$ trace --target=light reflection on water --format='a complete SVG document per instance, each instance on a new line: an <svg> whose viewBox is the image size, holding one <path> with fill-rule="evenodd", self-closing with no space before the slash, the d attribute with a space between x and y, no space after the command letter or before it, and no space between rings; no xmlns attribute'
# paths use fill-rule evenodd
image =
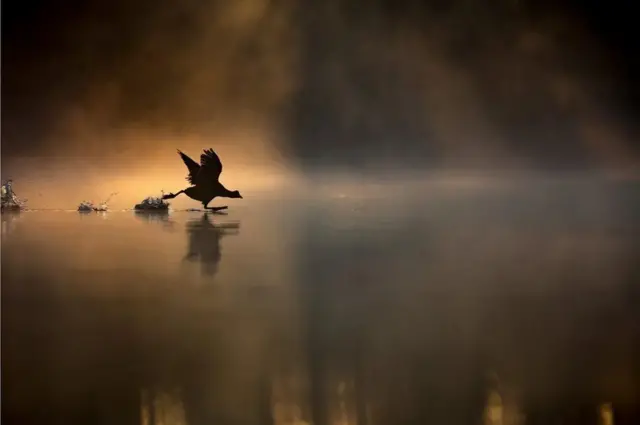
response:
<svg viewBox="0 0 640 425"><path fill-rule="evenodd" d="M425 423L468 424L628 423L637 417L639 343L637 306L639 227L628 210L637 207L638 198L610 197L597 204L587 195L566 202L566 193L540 195L467 193L463 196L408 198L390 203L379 198L315 200L290 206L290 201L250 201L224 215L182 211L162 215L136 214L130 211L82 216L73 212L31 212L2 217L2 314L3 418L12 423L202 424L206 423L303 424L402 424Z"/></svg>

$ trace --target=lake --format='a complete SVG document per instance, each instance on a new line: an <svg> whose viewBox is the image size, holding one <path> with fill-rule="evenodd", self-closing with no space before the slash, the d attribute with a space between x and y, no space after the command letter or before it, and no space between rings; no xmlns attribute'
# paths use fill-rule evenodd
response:
<svg viewBox="0 0 640 425"><path fill-rule="evenodd" d="M265 192L231 204L227 215L185 211L155 214L120 211L83 214L73 211L30 211L2 216L2 421L8 424L311 424L318 425L357 424L640 424L640 191L637 185L556 182L489 188L399 189L345 193L320 191L304 196Z"/></svg>

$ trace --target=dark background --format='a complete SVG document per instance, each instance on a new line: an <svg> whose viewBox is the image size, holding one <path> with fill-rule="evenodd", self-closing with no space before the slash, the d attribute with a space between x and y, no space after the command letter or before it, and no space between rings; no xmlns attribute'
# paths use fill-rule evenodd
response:
<svg viewBox="0 0 640 425"><path fill-rule="evenodd" d="M300 4L286 0L234 2L216 1L25 1L9 0L2 3L2 160L35 155L115 155L125 142L108 144L91 140L91 135L126 129L148 135L194 133L207 137L216 126L244 127L248 115L277 127L279 143L275 146L305 168L329 165L368 168L390 161L402 166L504 164L507 157L515 166L553 168L636 165L639 151L635 115L638 105L638 43L633 27L636 21L631 2L498 0L493 2L433 1L308 1ZM140 150L165 148L149 141L140 143Z"/></svg>

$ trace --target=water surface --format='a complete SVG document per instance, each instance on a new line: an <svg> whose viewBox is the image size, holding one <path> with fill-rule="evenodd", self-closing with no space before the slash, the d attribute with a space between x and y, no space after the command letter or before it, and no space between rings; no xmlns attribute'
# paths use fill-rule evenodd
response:
<svg viewBox="0 0 640 425"><path fill-rule="evenodd" d="M32 211L2 216L2 412L5 423L178 424L512 424L635 423L640 397L638 287L640 281L639 194L636 187L537 185L513 189L402 192L309 197L293 200L276 193L232 206L227 215L177 211L166 214L137 214L131 211L83 214L71 211Z"/></svg>

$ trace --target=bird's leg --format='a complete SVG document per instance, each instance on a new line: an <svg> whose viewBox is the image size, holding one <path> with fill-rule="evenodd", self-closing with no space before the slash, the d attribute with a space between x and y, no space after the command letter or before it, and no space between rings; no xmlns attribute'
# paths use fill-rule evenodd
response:
<svg viewBox="0 0 640 425"><path fill-rule="evenodd" d="M172 193L166 194L168 195L163 195L162 198L163 200L168 199L172 199L185 192L182 190L174 194Z"/></svg>

